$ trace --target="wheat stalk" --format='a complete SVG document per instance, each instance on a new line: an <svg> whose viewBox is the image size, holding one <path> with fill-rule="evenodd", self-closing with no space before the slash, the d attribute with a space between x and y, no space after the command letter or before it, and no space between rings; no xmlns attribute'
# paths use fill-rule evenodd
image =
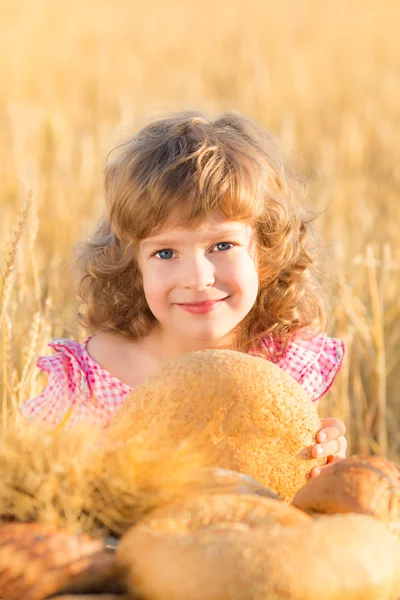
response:
<svg viewBox="0 0 400 600"><path fill-rule="evenodd" d="M18 395L19 399L18 404L20 404L27 399L25 396L27 385L34 361L37 354L40 342L40 336L42 328L42 316L39 311L34 314L31 328L28 337L29 341L26 347L24 348L25 352L25 357L23 367L18 386Z"/></svg>
<svg viewBox="0 0 400 600"><path fill-rule="evenodd" d="M10 235L7 241L4 257L1 264L0 277L0 305L2 313L5 313L9 299L11 294L13 271L18 245L24 229L29 213L32 201L32 195L29 189L27 195L13 225Z"/></svg>
<svg viewBox="0 0 400 600"><path fill-rule="evenodd" d="M378 444L380 453L386 455L388 449L387 430L387 409L386 386L386 374L385 345L381 297L378 284L378 278L374 253L372 245L368 245L366 249L366 260L371 301L372 311L372 334L376 353L375 376L376 374L377 432Z"/></svg>

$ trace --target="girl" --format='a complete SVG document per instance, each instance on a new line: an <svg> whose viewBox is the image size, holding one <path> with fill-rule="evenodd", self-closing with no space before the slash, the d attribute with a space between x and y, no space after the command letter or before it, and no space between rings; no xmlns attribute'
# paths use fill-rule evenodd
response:
<svg viewBox="0 0 400 600"><path fill-rule="evenodd" d="M231 112L211 121L196 113L180 113L150 123L120 148L119 156L108 163L105 170L106 211L92 238L80 248L80 276L78 290L87 310L78 316L91 334L82 342L54 338L50 345L57 353L53 356L39 358L37 365L49 375L49 385L39 397L28 400L21 408L23 416L53 425L68 418L71 425L84 419L107 425L130 391L165 362L182 353L209 348L226 348L261 356L277 364L297 380L315 403L328 390L340 366L343 355L343 344L321 332L324 321L321 294L312 276L313 259L308 246L309 225L302 202L304 194L298 179L283 162L283 156L269 135L243 116ZM345 425L337 419L324 419L313 452L315 456L327 456L329 462L346 454Z"/></svg>

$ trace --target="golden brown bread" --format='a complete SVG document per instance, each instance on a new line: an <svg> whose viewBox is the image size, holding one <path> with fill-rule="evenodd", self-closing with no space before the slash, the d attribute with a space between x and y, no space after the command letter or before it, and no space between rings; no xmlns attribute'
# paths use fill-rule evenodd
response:
<svg viewBox="0 0 400 600"><path fill-rule="evenodd" d="M400 540L388 531L387 527L372 517L361 515L337 515L314 520L282 502L251 496L203 496L158 511L125 534L117 551L117 558L127 571L127 584L145 600L318 600L397 600L400 583Z"/></svg>
<svg viewBox="0 0 400 600"><path fill-rule="evenodd" d="M305 482L312 467L326 461L311 459L311 448L315 443L315 435L322 425L316 409L305 392L295 380L275 365L264 359L229 350L206 350L186 354L170 361L136 388L125 401L111 423L109 430L109 441L114 442L124 441L144 431L154 435L149 437L149 444L159 445L159 439L168 436L176 441L194 435L201 438L204 446L212 448L217 454L216 465L246 473L277 493L282 499L289 500Z"/></svg>
<svg viewBox="0 0 400 600"><path fill-rule="evenodd" d="M368 514L388 524L393 532L400 534L400 471L398 466L385 458L374 456L368 457L354 456L332 464L322 471L320 476L309 480L304 487L299 490L293 500L293 505L311 514L320 513L326 514L345 513L350 512Z"/></svg>
<svg viewBox="0 0 400 600"><path fill-rule="evenodd" d="M120 569L115 560L115 555L107 553L102 542L85 535L78 535L47 525L35 523L9 523L0 526L0 597L4 600L41 600L60 591L106 590L115 587L120 577Z"/></svg>
<svg viewBox="0 0 400 600"><path fill-rule="evenodd" d="M155 510L140 522L147 527L154 527L159 530L163 528L194 532L217 525L226 524L236 524L240 523L252 528L263 523L281 523L289 526L310 522L312 518L302 511L277 499L244 494L239 496L235 494L200 494Z"/></svg>
<svg viewBox="0 0 400 600"><path fill-rule="evenodd" d="M187 486L186 490L187 494L227 494L252 494L278 500L279 496L261 484L251 477L245 474L230 470L216 467L217 468L206 468L200 469L197 473L197 480L191 486Z"/></svg>

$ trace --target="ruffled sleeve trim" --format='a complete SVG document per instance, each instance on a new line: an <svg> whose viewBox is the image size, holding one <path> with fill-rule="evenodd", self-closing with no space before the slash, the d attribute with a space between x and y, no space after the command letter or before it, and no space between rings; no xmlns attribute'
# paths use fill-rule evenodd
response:
<svg viewBox="0 0 400 600"><path fill-rule="evenodd" d="M291 341L283 352L281 343L270 334L262 338L259 343L265 357L273 362L292 376L305 390L313 401L317 400L328 391L333 382L335 377L341 366L344 354L344 343L339 339L328 337L325 332L309 339L297 337ZM259 352L253 351L250 354L259 355Z"/></svg>
<svg viewBox="0 0 400 600"><path fill-rule="evenodd" d="M72 412L67 424L73 425L84 412L88 416L91 411L92 396L83 366L82 347L77 341L55 338L48 345L56 351L56 355L40 357L37 361L37 367L48 375L48 385L40 395L25 402L20 408L21 414L30 421L38 420L45 424L55 426ZM79 407L79 411L75 410Z"/></svg>

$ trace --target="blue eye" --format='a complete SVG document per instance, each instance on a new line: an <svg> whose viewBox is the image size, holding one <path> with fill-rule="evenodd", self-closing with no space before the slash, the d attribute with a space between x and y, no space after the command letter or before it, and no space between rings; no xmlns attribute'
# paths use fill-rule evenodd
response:
<svg viewBox="0 0 400 600"><path fill-rule="evenodd" d="M160 258L163 259L168 259L172 257L173 252L171 250L167 249L163 249L163 250L158 251L153 255L160 255ZM170 253L170 255L168 256L162 256L162 253Z"/></svg>
<svg viewBox="0 0 400 600"><path fill-rule="evenodd" d="M232 243L228 242L221 242L217 244L216 247L223 245L228 246L226 245L231 246L232 246ZM227 247L223 248L222 247L221 251L225 250L229 250L231 248L225 248Z"/></svg>

